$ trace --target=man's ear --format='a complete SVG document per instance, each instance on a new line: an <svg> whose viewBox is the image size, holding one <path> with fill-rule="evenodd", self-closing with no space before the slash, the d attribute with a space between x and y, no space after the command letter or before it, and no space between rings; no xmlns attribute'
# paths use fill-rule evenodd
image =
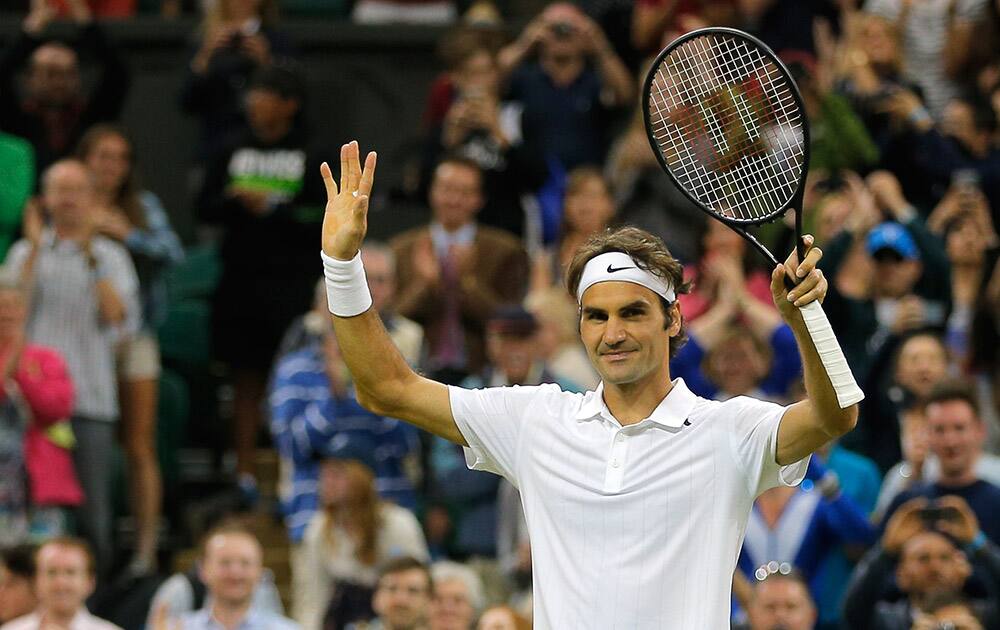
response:
<svg viewBox="0 0 1000 630"><path fill-rule="evenodd" d="M679 301L676 301L667 309L666 314L669 322L666 327L669 337L676 337L680 332L683 322L683 317L680 310Z"/></svg>

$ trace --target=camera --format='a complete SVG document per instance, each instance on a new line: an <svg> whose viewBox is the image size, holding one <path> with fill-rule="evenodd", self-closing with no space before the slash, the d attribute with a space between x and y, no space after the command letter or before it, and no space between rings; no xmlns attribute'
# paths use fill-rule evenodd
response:
<svg viewBox="0 0 1000 630"><path fill-rule="evenodd" d="M550 28L554 36L559 39L566 39L572 36L576 30L575 26L571 23L563 21L558 21L551 24Z"/></svg>

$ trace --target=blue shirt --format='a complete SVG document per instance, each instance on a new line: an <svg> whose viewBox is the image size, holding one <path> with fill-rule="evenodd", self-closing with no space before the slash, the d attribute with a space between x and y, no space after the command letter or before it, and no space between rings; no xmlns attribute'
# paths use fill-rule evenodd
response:
<svg viewBox="0 0 1000 630"><path fill-rule="evenodd" d="M234 630L302 630L298 624L282 616L267 612L251 609L242 622ZM208 608L204 608L198 611L187 613L181 617L183 630L228 630L224 626L213 618Z"/></svg>
<svg viewBox="0 0 1000 630"><path fill-rule="evenodd" d="M362 433L377 445L374 453L376 486L381 497L411 509L416 506L416 498L412 485L404 470L404 458L419 448L418 437L414 428L398 420L373 414L358 403L352 392L342 398L332 396L320 347L313 345L304 349L287 354L278 361L269 397L272 433L280 456L292 465L291 489L284 498L282 506L291 541L300 542L310 519L318 508L318 492L319 452L335 435L346 432Z"/></svg>

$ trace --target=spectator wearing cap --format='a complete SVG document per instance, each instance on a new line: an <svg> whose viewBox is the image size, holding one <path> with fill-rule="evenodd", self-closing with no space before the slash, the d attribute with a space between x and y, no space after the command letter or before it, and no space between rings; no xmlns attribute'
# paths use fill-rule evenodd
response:
<svg viewBox="0 0 1000 630"><path fill-rule="evenodd" d="M917 484L897 495L886 511L886 523L900 505L916 497L934 500L948 496L958 496L969 505L981 525L984 535L995 543L1000 542L1000 488L980 478L977 471L977 466L982 454L986 436L985 424L979 413L978 401L973 390L962 382L946 381L936 386L926 398L923 407L927 430L929 449L936 457L940 466L938 479Z"/></svg>
<svg viewBox="0 0 1000 630"><path fill-rule="evenodd" d="M210 161L197 206L203 221L221 227L221 277L213 300L213 354L226 365L234 390L234 438L240 487L247 499L256 497L256 481L253 475L253 454L261 421L261 404L266 388L267 375L282 335L294 318L310 308L314 284L314 236L323 218L323 189L321 180L314 175L320 167L301 119L305 96L302 79L289 69L271 66L256 72L246 97L247 131Z"/></svg>
<svg viewBox="0 0 1000 630"><path fill-rule="evenodd" d="M426 561L429 556L420 524L409 510L380 499L376 491L374 472L377 441L361 434L340 434L332 437L319 452L319 491L321 506L307 526L295 571L295 616L306 630L323 628L324 614L331 608L325 620L343 624L365 618L365 611L337 609L347 599L343 591L355 591L359 588L372 592L378 577L378 567L393 558L407 556Z"/></svg>
<svg viewBox="0 0 1000 630"><path fill-rule="evenodd" d="M430 443L428 501L431 506L427 520L429 541L435 553L463 560L473 556L492 558L496 556L497 520L496 506L499 477L467 469L462 447L435 436ZM536 337L538 325L534 316L520 305L505 305L496 310L486 323L488 367L463 381L462 386L469 388L557 383L566 391L583 391L577 384L559 380L549 372L541 356Z"/></svg>
<svg viewBox="0 0 1000 630"><path fill-rule="evenodd" d="M4 624L14 619L31 613L38 604L33 589L33 585L35 578L35 549L27 544L7 548L0 551L0 624Z"/></svg>
<svg viewBox="0 0 1000 630"><path fill-rule="evenodd" d="M828 277L834 278L856 243L862 243L873 267L867 286L856 295L848 295L838 290L838 282L832 282L824 306L858 380L865 383L876 360L890 341L904 332L927 326L944 328L950 308L950 268L943 242L929 231L915 209L903 195L898 180L887 171L877 171L868 176L866 183L876 205L875 214L892 218L872 225L860 222L851 229L842 230L826 245L821 266Z"/></svg>

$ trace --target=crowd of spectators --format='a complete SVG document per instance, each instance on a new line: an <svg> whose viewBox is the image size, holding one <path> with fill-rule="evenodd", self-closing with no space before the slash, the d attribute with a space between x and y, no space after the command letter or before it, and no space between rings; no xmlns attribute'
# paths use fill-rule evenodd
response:
<svg viewBox="0 0 1000 630"><path fill-rule="evenodd" d="M148 588L137 627L164 630L224 627L449 630L530 629L532 552L515 487L498 477L468 469L462 448L359 405L330 324L316 249L325 200L318 165L336 154L307 124L308 86L294 40L283 31L274 0L165 1L159 8L124 0L30 0L17 35L0 54L0 495L0 628L116 628L87 609L116 620L116 600L99 594ZM612 10L610 3L420 0L294 1L282 10L362 22L452 25L440 48L442 71L424 93L423 142L410 201L424 206L423 224L366 246L362 254L375 307L407 362L439 381L469 387L557 384L567 391L588 391L599 383L578 340L578 313L562 277L576 247L611 225L634 224L660 235L683 264L693 289L680 298L689 338L671 358L672 374L706 399L751 396L788 404L804 393L794 338L770 300L768 268L739 235L699 213L662 174L647 140L637 99L649 57L678 34L714 24L752 31L780 55L801 87L812 130L812 159L802 214L824 255L820 264L831 284L824 306L865 397L857 430L813 457L802 485L762 493L751 513L734 581L733 625L750 630L1000 628L1000 131L1000 0L640 0ZM176 110L199 123L186 174L200 243L213 251L220 271L210 295L209 350L230 410L234 512L275 512L290 546L290 597L282 602L263 545L248 521L232 515L206 531L182 531L201 543L194 568L168 577L164 533L191 527L165 518L156 432L164 378L159 335L172 307L167 280L186 255L169 219L186 209L166 208L139 180L143 161L119 118L130 89L130 64L101 23L144 11L201 14ZM255 459L262 444L276 452L281 469L277 507L264 502ZM116 537L116 493L124 495L135 533L128 547ZM777 223L758 234L775 252L790 249L793 230ZM118 493L110 460L118 443L124 456L126 486ZM51 37L53 21L69 22L74 39Z"/></svg>

